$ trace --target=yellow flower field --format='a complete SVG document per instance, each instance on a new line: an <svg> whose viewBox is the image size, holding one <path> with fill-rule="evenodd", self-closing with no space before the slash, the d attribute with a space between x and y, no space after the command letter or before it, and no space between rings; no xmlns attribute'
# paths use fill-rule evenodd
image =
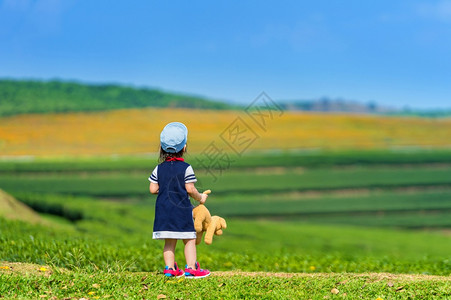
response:
<svg viewBox="0 0 451 300"><path fill-rule="evenodd" d="M146 108L147 109L129 109L90 113L27 115L0 118L0 156L15 156L30 155L39 157L105 155L115 154L128 155L158 152L160 132L167 122L178 121L185 123L189 129L188 148L191 153L202 152L212 145L227 151L236 150L240 152L267 149L379 149L399 147L444 148L451 148L451 119L434 119L407 117L391 117L360 115L298 113L290 112L254 120L243 111L230 111Z"/></svg>

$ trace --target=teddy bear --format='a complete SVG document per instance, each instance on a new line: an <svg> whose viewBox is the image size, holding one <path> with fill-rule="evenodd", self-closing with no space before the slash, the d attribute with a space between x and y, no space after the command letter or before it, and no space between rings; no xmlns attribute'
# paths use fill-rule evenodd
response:
<svg viewBox="0 0 451 300"><path fill-rule="evenodd" d="M213 235L222 235L223 233L222 229L225 229L227 226L225 219L221 217L217 216L211 216L209 211L204 204L200 204L193 209L194 226L196 231L197 238L196 239L196 244L200 244L204 232L206 232L205 235L204 242L208 245L212 244ZM208 194L212 191L208 190L203 193Z"/></svg>

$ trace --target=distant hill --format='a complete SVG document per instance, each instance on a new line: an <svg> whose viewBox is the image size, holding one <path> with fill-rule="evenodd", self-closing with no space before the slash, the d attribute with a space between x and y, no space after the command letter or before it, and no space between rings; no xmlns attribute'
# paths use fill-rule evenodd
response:
<svg viewBox="0 0 451 300"><path fill-rule="evenodd" d="M90 84L57 80L49 81L0 79L0 117L29 113L52 113L88 111L101 111L127 108L164 107L210 109L218 110L244 108L244 106L217 101L197 96L165 92L157 89L141 88L116 84ZM409 116L442 117L451 117L451 110L418 110L406 108L398 109L382 106L374 102L364 103L340 99L332 99L326 97L316 100L296 100L278 101L281 108L288 111L323 112L336 112L374 114Z"/></svg>
<svg viewBox="0 0 451 300"><path fill-rule="evenodd" d="M380 106L373 102L365 104L359 102L339 99L322 98L317 100L305 100L283 101L280 102L281 107L286 110L299 111L331 112L343 112L366 113L380 113L384 114L399 111L391 108Z"/></svg>
<svg viewBox="0 0 451 300"><path fill-rule="evenodd" d="M82 111L97 111L126 108L159 107L195 108L204 109L229 109L234 107L225 103L206 99L199 97L165 92L154 89L130 87L112 84L84 84L75 82L55 81L11 80L4 79L0 81L0 116L4 116L29 113L71 112Z"/></svg>
<svg viewBox="0 0 451 300"><path fill-rule="evenodd" d="M39 224L47 223L40 217L41 216L29 207L5 192L0 188L0 217L13 220L19 220L34 224L41 223Z"/></svg>
<svg viewBox="0 0 451 300"><path fill-rule="evenodd" d="M378 105L376 102L363 103L354 101L339 99L322 98L317 100L298 100L278 101L281 108L285 110L295 111L316 112L336 112L353 113L376 114L388 115L411 116L438 117L447 117L451 116L451 110L423 110L406 108L400 109Z"/></svg>

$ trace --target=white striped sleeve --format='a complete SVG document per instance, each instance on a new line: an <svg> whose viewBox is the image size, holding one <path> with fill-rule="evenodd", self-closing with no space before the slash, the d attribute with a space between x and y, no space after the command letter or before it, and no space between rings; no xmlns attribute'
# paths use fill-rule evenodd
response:
<svg viewBox="0 0 451 300"><path fill-rule="evenodd" d="M188 166L185 172L185 183L197 182L197 180L193 170L192 166Z"/></svg>
<svg viewBox="0 0 451 300"><path fill-rule="evenodd" d="M158 165L157 165L150 176L148 177L149 181L153 183L157 183L158 185L158 174L157 176L158 172L157 173L158 169Z"/></svg>

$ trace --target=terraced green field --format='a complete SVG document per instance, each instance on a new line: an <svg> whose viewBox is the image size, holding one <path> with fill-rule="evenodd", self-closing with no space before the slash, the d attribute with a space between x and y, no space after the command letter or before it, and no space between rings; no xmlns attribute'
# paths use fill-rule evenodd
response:
<svg viewBox="0 0 451 300"><path fill-rule="evenodd" d="M285 168L262 168L246 170L237 170L225 172L219 177L214 177L202 170L197 174L199 187L214 190L217 195L232 194L264 194L277 192L300 191L323 191L343 189L378 188L388 189L400 187L451 187L451 168L440 166L418 166L414 167L377 167L327 168L310 170ZM153 168L149 167L149 172L130 172L118 173L114 172L86 173L42 173L38 174L22 173L16 174L12 173L0 175L0 186L9 191L26 191L45 193L49 192L56 193L113 197L146 196L147 179Z"/></svg>
<svg viewBox="0 0 451 300"><path fill-rule="evenodd" d="M198 189L213 189L206 205L213 214L225 217L229 225L223 236L215 237L212 245L201 244L198 249L198 258L202 265L214 271L237 271L294 272L326 274L339 272L350 273L377 272L444 275L451 275L451 171L447 156L440 154L440 161L426 161L406 160L396 164L387 152L385 159L379 158L379 163L361 160L362 154L354 161L347 157L347 165L340 162L343 154L322 155L330 164L301 164L299 154L286 154L280 165L258 165L252 159L243 161L214 177L208 170L194 167L199 180ZM0 219L0 257L2 261L34 263L69 270L81 277L103 272L105 281L109 275L126 276L124 272L151 272L157 279L162 269L162 242L151 240L155 199L148 191L148 177L156 162L152 159L131 159L117 160L110 165L105 161L86 160L81 162L68 161L66 170L64 161L12 162L0 162L0 187L39 212L47 223L34 226L25 222ZM10 287L21 278L3 272L0 276ZM226 297L240 297L247 289L241 288ZM271 161L275 154L261 154L260 161ZM232 284L226 279L215 278L215 285ZM397 294L368 292L364 295L371 297ZM177 253L178 260L183 262L183 249L179 246ZM33 279L36 285L47 284L39 276ZM295 288L289 294L279 293L293 297L300 296ZM437 297L451 296L440 290ZM160 284L157 289L149 288L155 293L163 289ZM299 163L286 165L290 159ZM276 279L269 279L268 285L272 285ZM106 295L112 291L103 292L96 295ZM96 282L85 279L92 285ZM330 294L329 290L320 297Z"/></svg>

